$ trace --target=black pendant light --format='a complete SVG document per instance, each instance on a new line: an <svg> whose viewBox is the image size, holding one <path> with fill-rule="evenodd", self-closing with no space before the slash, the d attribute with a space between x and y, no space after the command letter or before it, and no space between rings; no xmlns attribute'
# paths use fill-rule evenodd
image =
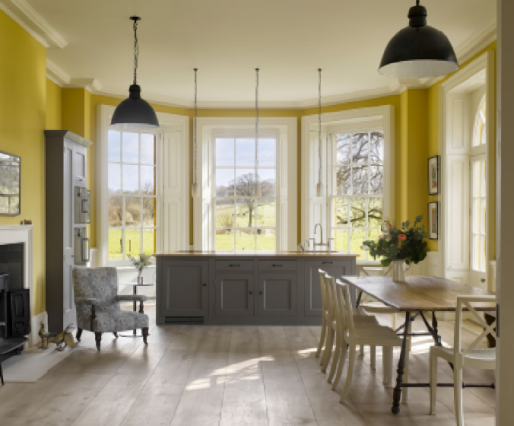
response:
<svg viewBox="0 0 514 426"><path fill-rule="evenodd" d="M135 16L129 17L133 21L134 37L134 70L133 83L129 89L129 97L120 103L114 112L111 123L112 128L121 130L126 129L154 129L159 127L159 123L155 112L148 102L147 102L140 97L141 89L137 82L137 72L139 51L139 47L137 35L137 28L138 22L142 18Z"/></svg>
<svg viewBox="0 0 514 426"><path fill-rule="evenodd" d="M417 0L416 5L410 8L408 16L409 20L409 26L399 31L389 42L384 52L378 72L383 75L398 78L422 78L443 76L458 70L459 66L454 50L449 40L444 33L426 24L427 11L425 7L421 6Z"/></svg>

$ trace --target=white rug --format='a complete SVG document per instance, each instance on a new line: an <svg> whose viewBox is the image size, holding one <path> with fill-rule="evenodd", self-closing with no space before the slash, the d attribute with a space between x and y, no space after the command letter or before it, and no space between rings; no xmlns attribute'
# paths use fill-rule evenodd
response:
<svg viewBox="0 0 514 426"><path fill-rule="evenodd" d="M35 382L46 374L49 370L68 356L74 349L67 347L61 352L55 350L55 345L51 345L48 349L44 350L32 348L28 351L24 351L19 355L15 355L3 362L2 364L4 380L6 383L21 382Z"/></svg>

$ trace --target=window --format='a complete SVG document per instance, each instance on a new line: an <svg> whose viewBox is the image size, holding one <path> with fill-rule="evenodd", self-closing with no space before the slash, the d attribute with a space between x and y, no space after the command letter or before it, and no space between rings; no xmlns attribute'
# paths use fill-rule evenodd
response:
<svg viewBox="0 0 514 426"><path fill-rule="evenodd" d="M382 131L372 131L357 133L340 133L329 135L329 175L332 182L332 193L330 197L331 227L335 250L357 253L361 255L360 260L368 260L368 252L361 249L363 241L369 239L377 239L381 233L380 228L383 220L384 168L384 135Z"/></svg>
<svg viewBox="0 0 514 426"><path fill-rule="evenodd" d="M485 97L481 100L475 117L474 130L471 152L471 249L471 266L474 271L486 272L486 229L487 209L486 204L487 200L486 175L486 163L485 148L487 140L486 135L486 102Z"/></svg>
<svg viewBox="0 0 514 426"><path fill-rule="evenodd" d="M215 142L215 171L214 175L215 183L215 251L276 251L277 185L277 142L275 138L260 138L257 142L254 138L216 137Z"/></svg>
<svg viewBox="0 0 514 426"><path fill-rule="evenodd" d="M120 261L128 259L128 255L135 256L141 253L150 255L156 252L157 213L156 184L156 140L154 134L115 131L109 130L108 135L108 172L107 176L108 196L108 261Z"/></svg>

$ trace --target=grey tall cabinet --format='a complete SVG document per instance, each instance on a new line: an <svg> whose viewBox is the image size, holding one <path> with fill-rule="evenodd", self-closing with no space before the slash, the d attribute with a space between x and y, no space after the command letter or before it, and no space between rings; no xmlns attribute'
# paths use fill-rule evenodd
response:
<svg viewBox="0 0 514 426"><path fill-rule="evenodd" d="M76 324L76 315L73 292L72 269L74 265L86 265L89 260L89 241L86 227L89 222L90 194L86 187L87 175L87 148L93 143L69 131L63 130L45 130L46 146L45 145L46 162L45 172L46 180L46 302L48 317L48 330L56 332L61 331L70 324Z"/></svg>

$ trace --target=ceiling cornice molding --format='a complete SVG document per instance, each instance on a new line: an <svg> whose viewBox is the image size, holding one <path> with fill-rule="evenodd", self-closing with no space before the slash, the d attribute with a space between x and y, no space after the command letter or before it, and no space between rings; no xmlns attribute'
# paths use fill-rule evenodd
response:
<svg viewBox="0 0 514 426"><path fill-rule="evenodd" d="M428 88L445 77L418 79L391 79L389 85L381 88L361 91L351 93L322 97L322 106L330 106L345 103L362 101L381 97L397 95L408 89L419 88ZM72 78L52 61L47 58L47 77L63 88L84 88L93 94L125 99L128 95L126 91L112 90L103 87L98 79L90 78ZM492 22L481 31L474 34L462 43L455 49L459 62L462 64L496 40L496 22ZM303 101L284 102L280 101L260 101L260 109L306 109L315 107L319 104L316 98ZM198 101L198 107L202 109L255 109L255 101ZM179 99L153 94L149 94L144 97L148 102L165 106L190 109L194 107L193 101ZM0 8L12 17L5 9L5 4L23 4L42 20L54 34L58 34L23 0L0 0ZM36 38L37 36L24 27Z"/></svg>
<svg viewBox="0 0 514 426"><path fill-rule="evenodd" d="M23 28L46 48L54 47L62 49L69 43L38 13L24 0L0 0L0 9L3 11Z"/></svg>

